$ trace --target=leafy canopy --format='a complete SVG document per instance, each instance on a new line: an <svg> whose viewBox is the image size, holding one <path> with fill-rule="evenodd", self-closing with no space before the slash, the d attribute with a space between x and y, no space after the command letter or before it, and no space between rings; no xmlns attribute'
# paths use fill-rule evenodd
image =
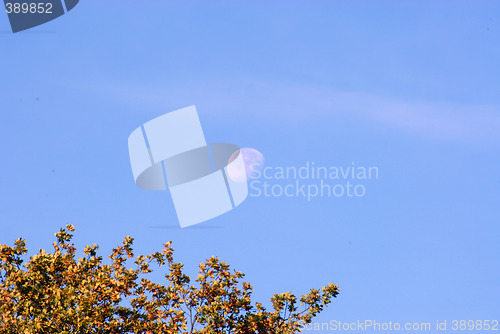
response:
<svg viewBox="0 0 500 334"><path fill-rule="evenodd" d="M319 290L311 289L309 293L298 298L289 292L274 295L271 299L273 309L268 311L259 303L251 304L252 285L241 281L245 275L238 271L231 271L229 265L213 256L199 265L198 275L193 285L190 277L183 273L183 264L174 261L171 242L165 243L162 250L147 256L139 255L135 257L132 249L133 238L126 236L121 246L116 247L109 256L110 264L104 264L96 245L85 247L81 258L76 258L76 249L71 242L74 230L72 224L55 234L57 241L53 243L54 251L51 255L42 249L25 264L23 257L27 252L25 239L17 239L14 246L0 245L0 333L208 333L234 333L238 334L261 333L296 333L338 295L338 287L331 283ZM152 263L168 267L165 284L156 283L146 278ZM127 268L127 259L133 259L135 268Z"/></svg>

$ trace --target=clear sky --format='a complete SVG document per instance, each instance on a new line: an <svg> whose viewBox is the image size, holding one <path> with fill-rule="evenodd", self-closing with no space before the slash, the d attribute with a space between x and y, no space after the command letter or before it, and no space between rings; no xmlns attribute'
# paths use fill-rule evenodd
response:
<svg viewBox="0 0 500 334"><path fill-rule="evenodd" d="M215 254L246 274L246 280L254 285L256 301L268 300L274 292L290 291L299 294L331 282L339 285L342 293L315 321L352 321L369 319L381 322L422 322L499 319L500 311L500 80L500 3L493 1L250 1L112 1L83 1L69 13L40 27L12 35L6 14L0 15L0 147L2 160L0 178L0 243L12 244L17 237L27 238L31 254L41 248L50 248L56 231L68 222L77 226L76 245L98 243L105 255L127 235L134 236L137 254L160 250L164 241L172 240L178 257L192 273L199 262ZM267 166L302 167L308 162L323 166L377 166L379 179L358 181L366 187L366 195L358 198L249 197L238 209L200 225L180 230L169 193L140 190L134 184L128 156L127 138L134 129L159 115L195 104L208 142L227 142L257 149L264 154Z"/></svg>

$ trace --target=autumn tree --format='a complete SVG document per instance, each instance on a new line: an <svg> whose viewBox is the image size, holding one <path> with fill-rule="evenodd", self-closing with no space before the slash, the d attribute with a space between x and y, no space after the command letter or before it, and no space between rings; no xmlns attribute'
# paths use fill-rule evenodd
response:
<svg viewBox="0 0 500 334"><path fill-rule="evenodd" d="M174 261L171 242L164 243L164 249L151 255L135 257L132 249L133 239L127 236L121 246L116 247L109 256L109 264L103 263L103 257L98 255L98 246L85 246L82 257L77 259L75 246L71 242L74 230L71 224L54 235L58 238L53 244L53 254L41 250L27 261L22 260L27 255L26 240L18 239L13 246L0 245L0 333L208 333L299 333L302 324L307 323L338 295L338 287L331 283L319 290L311 289L309 293L298 298L290 293L275 294L271 299L273 310L266 310L262 304L251 302L252 286L241 280L245 275L238 271L231 271L229 265L214 256L199 264L198 275L193 284L191 278L183 273L183 264ZM152 282L146 275L152 271L152 264L168 267L164 284Z"/></svg>

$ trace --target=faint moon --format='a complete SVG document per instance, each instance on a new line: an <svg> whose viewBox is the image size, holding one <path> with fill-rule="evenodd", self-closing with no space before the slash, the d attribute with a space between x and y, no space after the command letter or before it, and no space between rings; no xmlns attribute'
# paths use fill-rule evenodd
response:
<svg viewBox="0 0 500 334"><path fill-rule="evenodd" d="M251 148L241 148L240 150L235 152L230 158L228 162L228 173L231 180L238 182L244 182L249 179L259 178L261 172L264 165L264 156L258 150ZM235 163L231 163L238 158L239 154L241 154L242 162L239 158Z"/></svg>

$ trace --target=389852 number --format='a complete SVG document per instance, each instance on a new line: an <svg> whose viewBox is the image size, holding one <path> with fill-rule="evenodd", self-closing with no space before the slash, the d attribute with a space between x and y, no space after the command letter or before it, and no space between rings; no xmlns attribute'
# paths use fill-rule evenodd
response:
<svg viewBox="0 0 500 334"><path fill-rule="evenodd" d="M471 320L452 320L452 330L455 331L460 330L458 331L463 331L467 330L472 331L481 331L479 330L488 331L499 331L499 320L475 320L477 321Z"/></svg>
<svg viewBox="0 0 500 334"><path fill-rule="evenodd" d="M52 14L52 3L45 3L42 2L38 3L5 3L7 14L12 14L10 13L18 14L22 13L25 14L29 13L34 14L36 13L41 14Z"/></svg>

